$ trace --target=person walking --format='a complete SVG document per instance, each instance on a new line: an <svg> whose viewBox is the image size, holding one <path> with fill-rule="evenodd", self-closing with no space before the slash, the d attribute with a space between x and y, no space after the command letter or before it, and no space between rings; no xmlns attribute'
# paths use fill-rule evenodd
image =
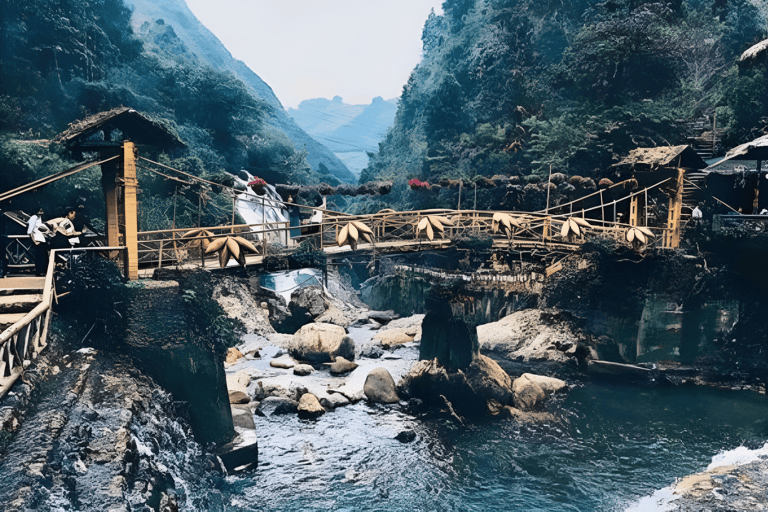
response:
<svg viewBox="0 0 768 512"><path fill-rule="evenodd" d="M27 233L34 243L35 257L35 270L37 276L44 276L47 270L48 262L48 241L46 235L50 234L51 230L43 221L44 210L41 206L35 215L31 216L28 222L28 226Z"/></svg>

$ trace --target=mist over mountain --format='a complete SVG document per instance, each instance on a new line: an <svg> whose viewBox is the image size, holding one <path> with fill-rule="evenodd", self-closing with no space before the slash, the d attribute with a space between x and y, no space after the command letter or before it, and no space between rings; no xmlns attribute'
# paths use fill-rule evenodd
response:
<svg viewBox="0 0 768 512"><path fill-rule="evenodd" d="M375 97L369 105L355 105L344 103L340 96L336 96L332 99L319 98L302 101L297 109L289 108L288 113L302 129L327 147L346 164L357 177L368 162L368 152L374 153L378 151L378 143L384 139L388 130L393 124L397 108L397 99L385 100L380 97Z"/></svg>
<svg viewBox="0 0 768 512"><path fill-rule="evenodd" d="M152 38L144 37L145 47L162 58L168 58L168 53L176 51L173 58L197 58L217 70L231 73L242 81L253 95L271 107L265 120L266 124L286 134L298 149L306 148L308 163L316 170L323 164L330 173L343 181L352 181L354 177L343 163L324 144L320 143L307 134L286 112L270 86L263 81L259 76L241 61L234 58L217 37L200 22L189 9L183 0L164 0L160 3L149 0L125 0L126 4L134 10L131 19L134 30L137 34L147 36L152 29ZM183 45L168 44L171 38L164 32L169 28ZM162 20L163 31L156 30L158 20ZM186 46L186 51L181 50L180 46Z"/></svg>

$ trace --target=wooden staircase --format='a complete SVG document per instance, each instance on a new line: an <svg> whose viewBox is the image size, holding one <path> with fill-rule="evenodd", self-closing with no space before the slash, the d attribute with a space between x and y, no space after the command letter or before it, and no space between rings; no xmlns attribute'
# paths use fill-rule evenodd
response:
<svg viewBox="0 0 768 512"><path fill-rule="evenodd" d="M681 220L684 225L691 219L691 213L696 206L703 202L705 198L706 181L707 171L691 171L685 173L685 180L683 188L683 206L681 214Z"/></svg>
<svg viewBox="0 0 768 512"><path fill-rule="evenodd" d="M45 277L13 277L3 279L0 283L0 333L8 328L21 319L42 301Z"/></svg>

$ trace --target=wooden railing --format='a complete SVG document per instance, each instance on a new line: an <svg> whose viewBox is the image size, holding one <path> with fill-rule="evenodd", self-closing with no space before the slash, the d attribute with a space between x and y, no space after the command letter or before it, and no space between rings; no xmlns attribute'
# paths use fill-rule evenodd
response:
<svg viewBox="0 0 768 512"><path fill-rule="evenodd" d="M144 267L151 266L157 267L197 262L204 266L206 258L215 259L215 255L206 257L203 250L203 239L212 240L234 235L242 237L250 241L255 245L261 247L262 254L266 252L267 245L276 243L284 246L288 246L290 227L288 222L274 222L265 224L244 224L201 228L210 231L212 236L183 237L184 234L198 228L186 228L138 232L138 245L139 265Z"/></svg>
<svg viewBox="0 0 768 512"><path fill-rule="evenodd" d="M373 244L360 239L357 247L364 249L373 247L386 248L409 246L448 246L454 238L465 236L490 235L496 248L522 249L527 248L546 248L573 252L588 240L607 239L629 245L625 237L630 224L587 218L591 227L583 229L579 236L561 236L561 230L568 217L563 215L555 216L540 212L529 213L505 211L522 226L514 227L511 233L492 231L494 211L486 211L434 209L430 210L398 212L394 211L358 216L324 210L322 223L291 227L286 222L278 223L207 227L213 236L182 237L190 228L144 232L139 233L139 260L143 267L188 264L205 265L206 260L213 262L215 255L203 256L203 241L233 235L242 236L261 246L261 255L266 254L267 246L274 250L276 246L284 253L291 253L296 243L307 240L316 249L334 253L349 250L349 246L338 247L337 238L340 231L351 221L360 221L373 231ZM422 219L429 215L450 219L452 225L446 225L443 234L435 234L434 240L429 240L424 232L418 233L416 227ZM648 227L656 235L647 241L646 247L661 247L666 228ZM290 230L301 228L303 234L298 237L290 237Z"/></svg>
<svg viewBox="0 0 768 512"><path fill-rule="evenodd" d="M55 295L54 275L57 262L61 261L62 257L87 251L124 251L126 247L90 247L86 248L52 250L50 256L43 287L42 300L22 318L0 333L0 397L4 396L26 367L47 345L47 338L51 317L51 310Z"/></svg>

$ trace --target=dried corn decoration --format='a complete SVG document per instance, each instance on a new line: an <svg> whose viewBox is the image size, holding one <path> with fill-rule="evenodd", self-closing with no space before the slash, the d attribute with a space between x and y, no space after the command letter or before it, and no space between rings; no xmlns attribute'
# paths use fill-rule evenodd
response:
<svg viewBox="0 0 768 512"><path fill-rule="evenodd" d="M455 222L445 217L431 215L427 215L420 220L416 226L416 236L419 237L423 231L429 240L434 240L436 234L439 233L441 238L444 238L445 226L453 226Z"/></svg>
<svg viewBox="0 0 768 512"><path fill-rule="evenodd" d="M342 228L339 232L336 240L339 247L348 244L355 251L358 242L361 237L369 243L373 243L373 231L368 226L361 222L357 221L351 221Z"/></svg>

